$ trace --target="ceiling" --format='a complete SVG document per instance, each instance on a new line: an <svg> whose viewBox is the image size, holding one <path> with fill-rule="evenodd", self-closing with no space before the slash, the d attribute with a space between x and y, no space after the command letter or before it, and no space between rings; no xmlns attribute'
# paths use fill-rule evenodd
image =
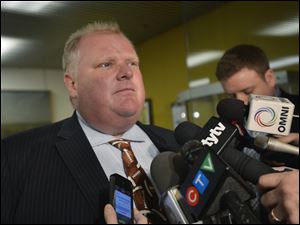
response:
<svg viewBox="0 0 300 225"><path fill-rule="evenodd" d="M124 33L132 40L134 44L138 44L150 38L177 26L197 16L202 15L211 11L225 3L225 1L83 1L60 1L50 2L42 9L38 9L36 13L22 11L25 10L29 10L34 6L38 6L36 2L25 2L21 7L22 10L17 10L16 6L10 6L11 3L7 1L1 1L1 68L9 67L34 68L61 69L61 60L64 44L70 34L82 26L88 23L96 20L101 21L113 20L118 22ZM8 37L15 38L21 42L17 47L7 53L2 53L2 47L5 48L2 37Z"/></svg>

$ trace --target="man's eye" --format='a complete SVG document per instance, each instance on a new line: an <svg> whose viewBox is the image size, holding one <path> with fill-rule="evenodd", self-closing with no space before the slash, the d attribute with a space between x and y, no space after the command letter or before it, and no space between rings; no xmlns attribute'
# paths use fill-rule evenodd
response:
<svg viewBox="0 0 300 225"><path fill-rule="evenodd" d="M246 95L248 95L252 94L253 91L251 90L248 90L244 91L245 96Z"/></svg>
<svg viewBox="0 0 300 225"><path fill-rule="evenodd" d="M137 62L130 62L129 65L132 66L139 66L139 63Z"/></svg>
<svg viewBox="0 0 300 225"><path fill-rule="evenodd" d="M108 62L104 63L99 64L99 66L97 67L106 68L113 66L112 65L112 63Z"/></svg>

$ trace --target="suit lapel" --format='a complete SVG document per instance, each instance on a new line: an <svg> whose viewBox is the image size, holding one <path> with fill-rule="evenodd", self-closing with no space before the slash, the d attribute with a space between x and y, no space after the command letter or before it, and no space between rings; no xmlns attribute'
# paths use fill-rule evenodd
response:
<svg viewBox="0 0 300 225"><path fill-rule="evenodd" d="M78 122L76 115L74 114L70 119L65 122L58 136L64 139L56 143L58 151L82 192L85 197L86 198L95 214L98 215L100 206L99 199L103 198L103 200L107 197L103 196L99 196L101 192L106 191L109 184L105 174L92 148Z"/></svg>
<svg viewBox="0 0 300 225"><path fill-rule="evenodd" d="M56 146L59 153L80 189L89 204L95 215L99 215L99 212L101 205L106 203L108 199L108 193L109 183L104 171L99 162L88 140L79 124L76 114L75 112L73 116L65 121L58 135L58 139ZM178 150L178 146L168 143L163 135L139 123L138 124L147 134L160 151L172 151ZM104 195L100 193L102 193L107 193Z"/></svg>
<svg viewBox="0 0 300 225"><path fill-rule="evenodd" d="M176 152L178 151L180 147L177 143L172 132L168 130L159 129L158 127L153 126L149 125L145 125L139 122L137 122L137 124L149 137L153 143L158 149L161 152L168 151L172 151Z"/></svg>

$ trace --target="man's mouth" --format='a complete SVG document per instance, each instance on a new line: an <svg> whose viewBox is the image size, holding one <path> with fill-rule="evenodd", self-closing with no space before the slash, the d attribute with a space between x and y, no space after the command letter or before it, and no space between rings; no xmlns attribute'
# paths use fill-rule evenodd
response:
<svg viewBox="0 0 300 225"><path fill-rule="evenodd" d="M133 92L136 91L132 88L124 88L119 90L118 89L115 93L129 92Z"/></svg>

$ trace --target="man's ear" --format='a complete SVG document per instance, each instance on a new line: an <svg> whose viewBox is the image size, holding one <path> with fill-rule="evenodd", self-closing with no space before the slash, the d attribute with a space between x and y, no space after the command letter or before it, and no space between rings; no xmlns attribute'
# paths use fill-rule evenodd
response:
<svg viewBox="0 0 300 225"><path fill-rule="evenodd" d="M76 98L77 96L77 84L75 78L74 80L74 76L68 73L65 73L64 76L64 83L69 93L69 96L73 98Z"/></svg>
<svg viewBox="0 0 300 225"><path fill-rule="evenodd" d="M277 86L276 85L276 78L273 71L270 69L268 69L265 74L265 80L268 85L268 86L273 87Z"/></svg>

